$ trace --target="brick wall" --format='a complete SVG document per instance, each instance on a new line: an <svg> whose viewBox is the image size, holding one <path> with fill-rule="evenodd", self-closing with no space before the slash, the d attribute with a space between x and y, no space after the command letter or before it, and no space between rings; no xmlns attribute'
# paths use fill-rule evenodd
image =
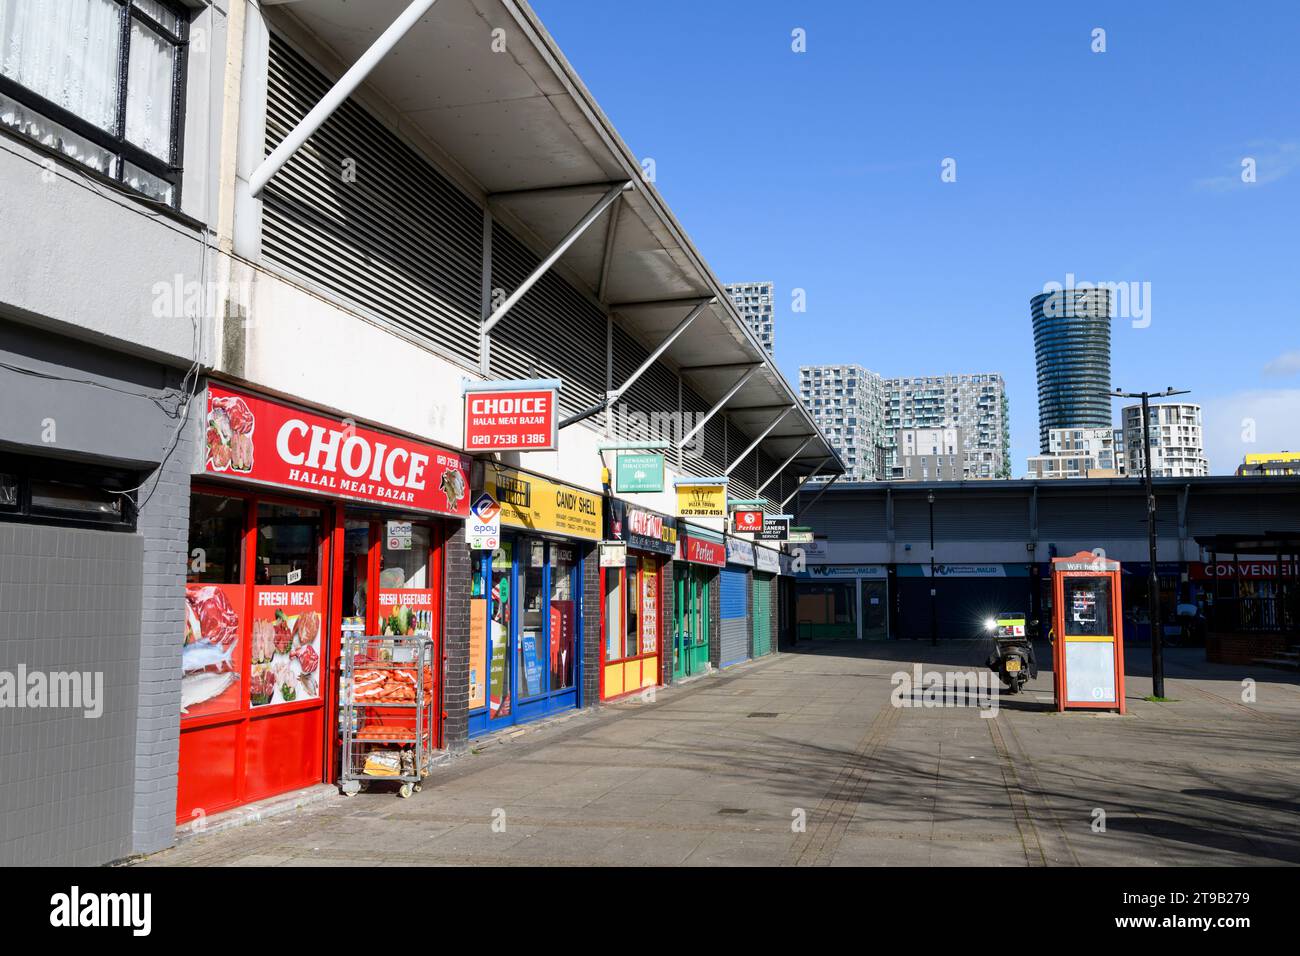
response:
<svg viewBox="0 0 1300 956"><path fill-rule="evenodd" d="M143 506L136 525L144 541L144 556L135 766L135 802L133 828L133 853L149 853L169 846L174 840L176 807L181 687L181 639L184 632L186 571L189 549L190 473L195 454L194 444L204 428L201 391L172 453L138 494Z"/></svg>
<svg viewBox="0 0 1300 956"><path fill-rule="evenodd" d="M583 558L582 607L582 652L583 668L580 707L596 706L599 700L600 654L601 626L600 617L600 587L598 546L594 543L586 546L578 545L579 551Z"/></svg>
<svg viewBox="0 0 1300 956"><path fill-rule="evenodd" d="M709 581L710 620L709 633L709 661L715 669L719 668L721 663L721 627L720 604L721 577L716 569L711 569Z"/></svg>
<svg viewBox="0 0 1300 956"><path fill-rule="evenodd" d="M1285 636L1272 634L1234 633L1211 633L1206 637L1206 659L1210 662L1224 664L1247 665L1258 659L1275 658L1287 649Z"/></svg>
<svg viewBox="0 0 1300 956"><path fill-rule="evenodd" d="M660 670L659 683L666 685L671 683L676 622L675 607L675 565L671 559L660 558L661 575L660 602L661 606L660 651Z"/></svg>
<svg viewBox="0 0 1300 956"><path fill-rule="evenodd" d="M447 522L448 533L444 549L444 601L442 651L444 657L443 678L443 710L446 715L443 726L443 745L449 752L464 752L468 745L469 615L473 553L466 545L464 522Z"/></svg>

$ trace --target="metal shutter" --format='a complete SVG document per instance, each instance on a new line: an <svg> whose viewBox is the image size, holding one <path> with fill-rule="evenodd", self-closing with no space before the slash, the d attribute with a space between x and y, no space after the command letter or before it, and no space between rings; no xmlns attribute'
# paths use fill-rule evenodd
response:
<svg viewBox="0 0 1300 956"><path fill-rule="evenodd" d="M263 193L262 252L264 260L302 277L318 289L432 349L469 363L477 363L482 261L482 210L476 203L354 100L346 100L270 182ZM269 52L265 149L268 154L331 87L331 81L273 32ZM355 162L355 182L343 180L347 161Z"/></svg>
<svg viewBox="0 0 1300 956"><path fill-rule="evenodd" d="M770 575L762 574L756 572L753 577L753 657L758 658L771 653L771 595L772 579Z"/></svg>
<svg viewBox="0 0 1300 956"><path fill-rule="evenodd" d="M741 569L728 568L720 570L721 587L720 594L721 641L720 656L721 667L748 659L749 655L748 611L748 571Z"/></svg>
<svg viewBox="0 0 1300 956"><path fill-rule="evenodd" d="M492 330L490 373L497 378L559 378L563 380L559 405L565 415L581 412L603 401L606 376L606 315L574 288L556 270L548 271ZM500 225L494 222L492 234L492 288L514 291L538 265L541 259Z"/></svg>

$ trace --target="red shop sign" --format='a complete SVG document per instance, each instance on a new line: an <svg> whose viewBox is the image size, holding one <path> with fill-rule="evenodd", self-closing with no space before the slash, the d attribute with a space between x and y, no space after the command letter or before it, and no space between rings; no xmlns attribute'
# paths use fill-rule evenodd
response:
<svg viewBox="0 0 1300 956"><path fill-rule="evenodd" d="M464 517L468 515L469 459L456 452L322 416L274 401L209 383L206 434L205 471L293 489L314 491L340 497Z"/></svg>
<svg viewBox="0 0 1300 956"><path fill-rule="evenodd" d="M512 390L470 391L465 396L464 448L476 452L521 450L542 451L556 450L558 429L556 389Z"/></svg>
<svg viewBox="0 0 1300 956"><path fill-rule="evenodd" d="M1193 580L1211 580L1217 578L1231 579L1235 578L1253 580L1271 580L1277 577L1278 561L1258 560L1223 561L1212 564L1195 562L1189 564L1189 577ZM1287 578L1297 577L1297 569L1288 561L1283 561L1282 566L1282 577Z"/></svg>
<svg viewBox="0 0 1300 956"><path fill-rule="evenodd" d="M704 564L721 567L726 563L725 547L723 543L710 541L694 537L688 537L684 539L685 545L685 555L688 562Z"/></svg>
<svg viewBox="0 0 1300 956"><path fill-rule="evenodd" d="M764 529L764 512L760 510L738 510L733 513L733 529L735 533L748 532L758 532Z"/></svg>

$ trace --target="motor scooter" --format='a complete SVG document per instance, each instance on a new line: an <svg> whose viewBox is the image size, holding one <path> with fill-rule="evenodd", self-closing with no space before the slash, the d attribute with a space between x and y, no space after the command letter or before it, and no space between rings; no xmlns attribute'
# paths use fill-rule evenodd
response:
<svg viewBox="0 0 1300 956"><path fill-rule="evenodd" d="M1032 643L1027 634L1026 617L1023 613L1003 611L985 621L985 631L993 642L993 650L985 664L998 675L1009 694L1017 694L1028 680L1036 679L1038 671Z"/></svg>

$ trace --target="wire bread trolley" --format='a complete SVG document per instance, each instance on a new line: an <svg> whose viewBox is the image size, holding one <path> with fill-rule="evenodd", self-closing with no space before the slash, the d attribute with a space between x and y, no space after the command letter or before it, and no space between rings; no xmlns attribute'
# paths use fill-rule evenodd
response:
<svg viewBox="0 0 1300 956"><path fill-rule="evenodd" d="M429 775L436 737L434 679L434 642L428 636L386 637L345 634L342 646L340 708L343 754L340 788L345 795L354 795L371 781L400 782L399 796L405 798L420 790L423 779Z"/></svg>

